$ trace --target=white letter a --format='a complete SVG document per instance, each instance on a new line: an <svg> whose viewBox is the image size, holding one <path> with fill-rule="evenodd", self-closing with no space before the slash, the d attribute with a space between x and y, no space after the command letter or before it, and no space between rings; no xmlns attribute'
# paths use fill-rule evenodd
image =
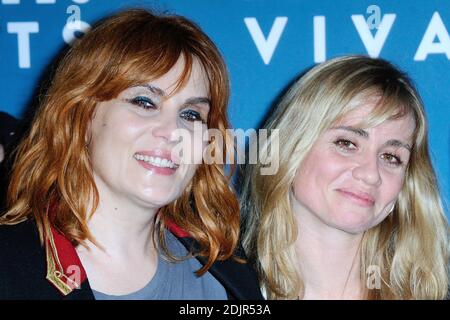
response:
<svg viewBox="0 0 450 320"><path fill-rule="evenodd" d="M450 37L442 20L438 12L435 12L432 17L432 18L424 35L417 51L414 57L414 61L421 61L425 60L430 53L435 54L440 54L444 53L450 61ZM436 36L439 40L439 42L433 42Z"/></svg>

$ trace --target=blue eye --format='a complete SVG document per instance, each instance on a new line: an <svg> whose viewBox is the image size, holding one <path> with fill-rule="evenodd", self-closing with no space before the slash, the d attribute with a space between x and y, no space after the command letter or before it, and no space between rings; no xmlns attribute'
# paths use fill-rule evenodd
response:
<svg viewBox="0 0 450 320"><path fill-rule="evenodd" d="M144 109L155 109L156 107L156 106L153 101L149 98L144 96L138 96L136 97L128 100L128 102L129 102Z"/></svg>
<svg viewBox="0 0 450 320"><path fill-rule="evenodd" d="M182 118L188 121L194 122L195 121L200 121L205 124L205 120L202 119L200 113L191 109L187 109L189 110L182 111L180 115L181 117Z"/></svg>

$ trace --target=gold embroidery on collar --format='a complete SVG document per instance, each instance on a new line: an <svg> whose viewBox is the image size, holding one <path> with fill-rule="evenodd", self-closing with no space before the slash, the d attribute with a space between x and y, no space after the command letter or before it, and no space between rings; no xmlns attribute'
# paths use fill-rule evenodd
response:
<svg viewBox="0 0 450 320"><path fill-rule="evenodd" d="M80 286L78 283L65 275L64 270L61 264L59 259L57 250L55 245L53 236L52 232L49 227L46 231L46 237L45 242L46 250L47 268L47 272L46 279L48 280L65 296L72 292L75 288L79 288Z"/></svg>

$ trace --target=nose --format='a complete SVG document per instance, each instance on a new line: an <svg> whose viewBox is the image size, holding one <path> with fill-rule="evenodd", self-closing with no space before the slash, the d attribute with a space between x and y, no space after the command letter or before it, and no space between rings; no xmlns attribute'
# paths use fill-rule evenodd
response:
<svg viewBox="0 0 450 320"><path fill-rule="evenodd" d="M352 174L355 179L362 181L369 185L374 186L378 186L381 182L381 178L378 165L378 161L377 157L370 157L361 162L353 169Z"/></svg>
<svg viewBox="0 0 450 320"><path fill-rule="evenodd" d="M154 137L158 138L162 138L168 142L175 142L179 140L179 138L176 132L178 128L177 117L178 119L178 114L169 108L166 108L166 110L163 109L158 116L156 123L152 131Z"/></svg>

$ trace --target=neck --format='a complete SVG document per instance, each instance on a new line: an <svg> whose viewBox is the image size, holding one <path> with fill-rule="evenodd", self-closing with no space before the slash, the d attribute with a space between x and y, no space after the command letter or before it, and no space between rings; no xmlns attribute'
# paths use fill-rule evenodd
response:
<svg viewBox="0 0 450 320"><path fill-rule="evenodd" d="M86 247L79 245L76 249L90 282L91 287L95 290L109 294L116 295L130 294L144 287L152 278L156 272L158 260L158 253L152 241L152 234L153 222L159 208L150 208L136 199L131 199L120 192L114 192L97 181L100 201L93 215L88 221L88 228L96 244L86 241Z"/></svg>
<svg viewBox="0 0 450 320"><path fill-rule="evenodd" d="M95 254L105 254L111 258L126 258L132 256L146 256L151 255L154 248L152 240L152 230L155 216L159 208L151 208L140 206L135 203L123 198L116 196L108 196L108 194L99 190L100 198L99 204L93 215L88 221L88 228L98 246L90 242L86 243L90 251ZM77 250L83 250L80 245Z"/></svg>
<svg viewBox="0 0 450 320"><path fill-rule="evenodd" d="M143 253L148 252L149 246L152 246L151 236L152 232L153 222L156 212L147 211L145 217L140 212L126 210L119 207L112 207L101 204L92 217L88 222L88 228L98 245L109 255L119 255L124 256L131 252L139 252Z"/></svg>
<svg viewBox="0 0 450 320"><path fill-rule="evenodd" d="M299 269L304 285L304 299L358 299L362 298L362 285L360 277L360 245L363 234L350 234L332 227L326 225L316 217L306 210L295 210L298 228L298 236L296 242L296 250L299 263Z"/></svg>

